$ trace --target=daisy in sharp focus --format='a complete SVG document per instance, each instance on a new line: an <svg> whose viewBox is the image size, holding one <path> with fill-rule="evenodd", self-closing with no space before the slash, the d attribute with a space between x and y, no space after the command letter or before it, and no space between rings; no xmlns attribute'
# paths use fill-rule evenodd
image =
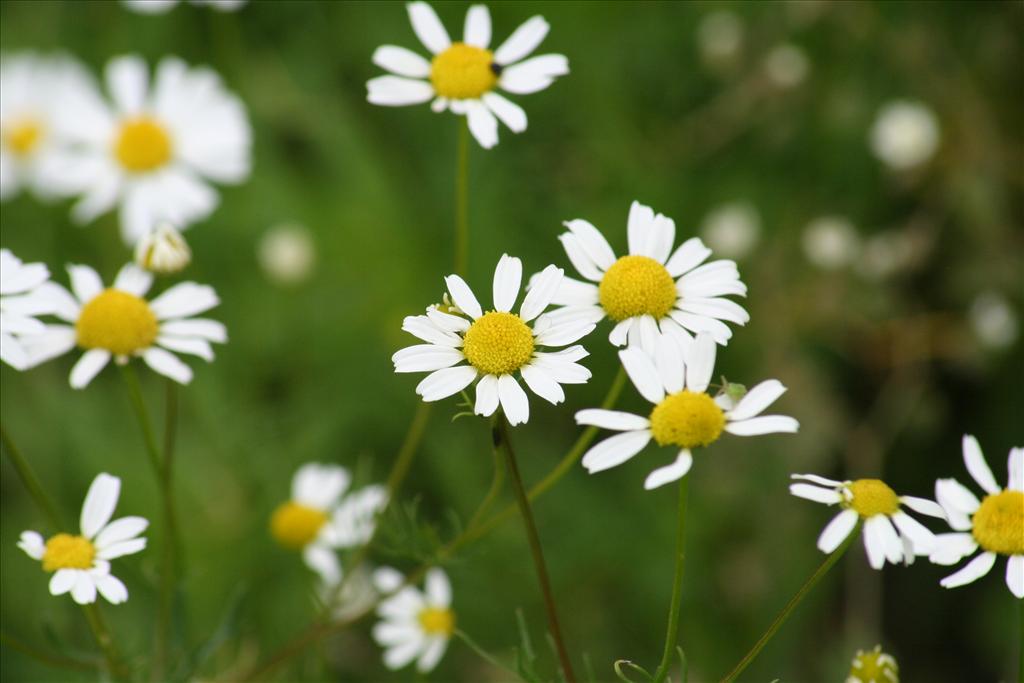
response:
<svg viewBox="0 0 1024 683"><path fill-rule="evenodd" d="M153 282L153 275L129 263L119 271L112 286L104 289L100 276L89 266L73 265L68 267L73 294L56 283L49 284L44 299L52 306L53 314L71 325L47 325L44 333L22 340L32 365L62 355L77 346L85 351L70 372L70 385L76 389L84 388L112 359L119 364L127 363L132 357L139 357L153 370L184 385L191 381L193 372L171 351L199 356L210 363L214 356L210 343L226 343L227 335L224 325L214 320L190 317L216 307L220 302L212 287L191 282L179 282L149 302L144 299Z"/></svg>
<svg viewBox="0 0 1024 683"><path fill-rule="evenodd" d="M30 361L21 341L22 336L38 335L46 330L46 326L34 316L52 312L52 308L43 293L50 274L48 268L42 263L24 263L6 249L0 249L0 360L16 369L23 370L30 366Z"/></svg>
<svg viewBox="0 0 1024 683"><path fill-rule="evenodd" d="M464 390L478 377L474 413L490 417L500 405L511 426L524 423L529 419L529 402L526 394L514 376L516 372L534 393L553 404L564 401L563 384L582 384L589 380L591 372L575 362L589 355L579 344L556 352L541 352L538 347L559 347L573 343L594 329L593 323L572 320L555 323L543 313L564 275L561 269L551 264L537 275L517 314L511 312L519 293L522 276L522 261L506 254L498 261L493 280L494 310L485 312L466 282L457 275L448 275L446 283L454 305L444 312L435 306L428 309L426 315L406 317L401 328L427 343L401 349L392 356L396 373L431 372L416 388L416 392L427 402L440 400Z"/></svg>
<svg viewBox="0 0 1024 683"><path fill-rule="evenodd" d="M1000 555L1007 557L1005 581L1010 591L1018 599L1024 599L1024 447L1011 448L1008 457L1008 484L1004 490L999 487L974 436L964 435L962 445L963 455L967 470L986 494L980 501L971 491L954 479L941 479L936 482L936 498L945 511L950 525L956 533L937 534L935 548L930 557L931 562L944 565L952 565L981 548L982 552L960 569L940 582L943 587L950 588L961 586L979 579L990 571Z"/></svg>
<svg viewBox="0 0 1024 683"><path fill-rule="evenodd" d="M35 560L41 561L44 571L55 572L49 583L50 593L55 596L70 592L74 601L80 604L95 603L97 592L112 604L120 604L128 600L128 592L124 584L110 573L110 560L139 552L146 547L146 539L138 536L148 527L148 521L142 517L132 516L110 521L117 504L120 492L120 479L102 472L92 482L83 505L80 520L80 535L59 533L46 540L36 531L24 531L17 545Z"/></svg>
<svg viewBox="0 0 1024 683"><path fill-rule="evenodd" d="M385 649L384 662L389 669L400 669L416 659L418 672L425 673L434 669L443 655L455 627L455 615L451 608L451 585L445 572L438 568L429 569L425 578L425 592L413 586L401 587L405 579L399 571L384 567L374 572L374 582L381 593L396 593L379 604L377 612L381 619L373 628L373 638Z"/></svg>
<svg viewBox="0 0 1024 683"><path fill-rule="evenodd" d="M106 68L106 85L113 102L109 104L97 95L68 97L62 106L65 129L74 136L75 148L67 153L60 166L66 193L83 195L72 209L72 218L85 224L118 205L122 237L130 247L149 233L162 221L169 221L181 229L210 215L220 199L210 183L239 184L250 174L251 132L243 103L225 88L219 76L208 67L190 67L176 57L165 57L158 65L151 85L147 63L137 55L111 59Z"/></svg>
<svg viewBox="0 0 1024 683"><path fill-rule="evenodd" d="M631 206L627 225L629 254L618 259L602 234L589 222L579 219L564 222L569 231L559 237L573 266L589 283L565 277L552 303L565 307L553 315L595 323L606 317L616 323L608 338L614 346L639 345L650 355L654 355L656 338L666 335L685 348L697 332L708 332L718 344L725 345L733 333L725 322L743 325L749 320L748 312L725 296L745 296L748 288L740 280L735 261L721 260L704 263L712 253L697 237L690 238L673 251L675 224L672 220L635 201Z"/></svg>
<svg viewBox="0 0 1024 683"><path fill-rule="evenodd" d="M335 550L365 543L373 534L377 514L386 503L387 495L384 486L372 485L346 495L351 479L349 472L342 466L308 463L298 470L292 480L291 499L275 508L270 521L271 535L282 545L293 550L302 550L305 563L320 575L323 582L330 585L337 585L343 573Z"/></svg>
<svg viewBox="0 0 1024 683"><path fill-rule="evenodd" d="M458 115L465 115L471 132L482 147L489 149L498 143L498 119L516 133L526 130L528 118L522 108L496 92L498 88L513 94L528 94L544 90L558 77L569 73L568 60L564 55L548 54L521 61L533 52L546 36L550 27L542 16L534 16L523 24L493 52L489 48L491 41L491 20L487 6L473 5L467 11L463 41L453 43L435 11L426 2L411 2L407 7L414 32L433 57L430 61L405 48L389 45L380 46L373 55L373 63L394 74L374 78L367 83L369 103L387 106L401 106L425 103L432 100L431 109L437 113L448 109Z"/></svg>
<svg viewBox="0 0 1024 683"><path fill-rule="evenodd" d="M791 478L803 481L789 485L793 495L828 505L839 505L842 509L825 528L819 537L817 546L823 553L830 554L848 537L860 520L864 521L863 539L870 565L875 569L881 569L887 560L893 564L901 562L911 563L915 555L927 555L933 550L936 538L933 533L901 509L903 505L918 513L944 519L945 515L941 507L933 501L911 496L899 496L883 481L876 479L863 479L852 481L838 481L810 474L794 474Z"/></svg>
<svg viewBox="0 0 1024 683"><path fill-rule="evenodd" d="M655 406L647 417L606 409L589 409L576 412L576 423L624 432L594 445L582 458L582 465L592 474L617 466L632 458L653 439L660 446L670 446L680 449L673 464L653 470L645 480L644 488L649 490L677 480L686 475L693 463L692 449L709 445L718 440L723 431L740 436L796 432L799 425L793 417L760 414L787 390L778 380L767 380L754 387L736 402L726 393L713 398L706 393L714 368L717 346L709 333L701 332L691 344L684 364L682 352L670 341L664 338L657 342L656 355L652 358L638 348L629 348L618 353L628 375L640 394Z"/></svg>
<svg viewBox="0 0 1024 683"><path fill-rule="evenodd" d="M60 195L60 177L50 163L54 157L70 141L53 119L58 115L60 102L70 93L94 89L92 78L77 61L63 55L47 56L25 53L0 57L0 199L8 199L28 188L38 199L51 199Z"/></svg>

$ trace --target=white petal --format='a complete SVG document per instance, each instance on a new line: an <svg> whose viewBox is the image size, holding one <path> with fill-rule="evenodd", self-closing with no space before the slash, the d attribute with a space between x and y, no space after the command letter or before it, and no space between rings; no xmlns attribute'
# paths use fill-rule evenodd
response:
<svg viewBox="0 0 1024 683"><path fill-rule="evenodd" d="M136 516L130 516L118 519L104 527L98 534L94 540L94 544L97 549L101 550L108 546L118 542L133 539L143 532L148 526L149 522L144 518Z"/></svg>
<svg viewBox="0 0 1024 683"><path fill-rule="evenodd" d="M714 370L716 355L716 345L714 339L708 333L699 333L690 347L689 353L686 359L686 386L688 390L699 393L706 391Z"/></svg>
<svg viewBox="0 0 1024 683"><path fill-rule="evenodd" d="M883 515L877 515L867 519L864 524L863 536L865 549L869 560L869 564L873 569L880 570L884 565L886 558L886 540L884 529L880 526L883 522L888 523L886 519Z"/></svg>
<svg viewBox="0 0 1024 683"><path fill-rule="evenodd" d="M574 343L595 329L595 325L585 319L581 320L563 322L555 325L541 324L544 320L542 316L535 325L535 341L538 346L556 347Z"/></svg>
<svg viewBox="0 0 1024 683"><path fill-rule="evenodd" d="M451 42L446 30L435 12L426 2L411 2L407 7L410 20L414 31L422 43L431 53L436 55L449 47Z"/></svg>
<svg viewBox="0 0 1024 683"><path fill-rule="evenodd" d="M93 580L98 591L106 600L112 604L121 604L127 601L128 597L128 592L126 586L117 578L109 574L99 576L95 576Z"/></svg>
<svg viewBox="0 0 1024 683"><path fill-rule="evenodd" d="M1008 558L1006 573L1006 583L1009 589L1014 596L1019 599L1024 599L1024 555L1013 555Z"/></svg>
<svg viewBox="0 0 1024 683"><path fill-rule="evenodd" d="M780 381L772 379L760 383L746 393L729 413L728 417L734 421L738 421L750 418L759 414L776 400L787 390Z"/></svg>
<svg viewBox="0 0 1024 683"><path fill-rule="evenodd" d="M655 217L652 231L649 238L650 242L647 249L651 257L659 263L665 264L669 257L675 237L675 225L673 220L659 213Z"/></svg>
<svg viewBox="0 0 1024 683"><path fill-rule="evenodd" d="M106 366L111 357L110 352L103 349L90 349L83 354L73 367L70 376L70 386L74 389L81 389L87 386L92 379Z"/></svg>
<svg viewBox="0 0 1024 683"><path fill-rule="evenodd" d="M492 91L482 94L482 100L489 110L511 130L516 133L520 133L526 130L528 122L526 112L519 106L496 92Z"/></svg>
<svg viewBox="0 0 1024 683"><path fill-rule="evenodd" d="M551 304L562 306L576 306L597 309L602 318L605 312L597 305L599 301L597 286L568 277L564 277Z"/></svg>
<svg viewBox="0 0 1024 683"><path fill-rule="evenodd" d="M773 433L796 433L800 427L798 421L791 417L774 415L756 417L744 421L732 422L726 422L725 431L738 436L752 436Z"/></svg>
<svg viewBox="0 0 1024 683"><path fill-rule="evenodd" d="M954 479L938 479L935 486L936 500L944 510L951 525L956 530L970 529L970 522L966 519L968 515L973 514L980 506L980 501L971 491Z"/></svg>
<svg viewBox="0 0 1024 683"><path fill-rule="evenodd" d="M173 354L158 347L151 347L144 352L142 357L145 363L156 372L172 379L181 384L187 384L191 381L193 374L190 368Z"/></svg>
<svg viewBox="0 0 1024 683"><path fill-rule="evenodd" d="M647 313L637 318L629 333L629 342L631 346L638 346L649 356L653 359L660 334L657 323L653 317Z"/></svg>
<svg viewBox="0 0 1024 683"><path fill-rule="evenodd" d="M1024 448L1018 447L1010 448L1008 459L1008 480L1007 489L1019 491L1024 491Z"/></svg>
<svg viewBox="0 0 1024 683"><path fill-rule="evenodd" d="M620 347L626 344L629 331L633 325L637 318L628 318L625 320L618 322L609 334L609 342L616 347Z"/></svg>
<svg viewBox="0 0 1024 683"><path fill-rule="evenodd" d="M369 485L344 497L341 503L334 512L330 523L321 535L332 547L349 548L366 543L372 536L376 527L377 516L387 504L388 498L387 488L380 485Z"/></svg>
<svg viewBox="0 0 1024 683"><path fill-rule="evenodd" d="M564 272L561 268L554 265L548 265L536 278L531 280L531 287L524 300L520 309L520 317L525 321L531 321L543 312L551 302L560 285Z"/></svg>
<svg viewBox="0 0 1024 683"><path fill-rule="evenodd" d="M209 362L214 361L214 353L209 343L205 339L187 338L161 335L155 340L158 345L175 352L184 353L197 356Z"/></svg>
<svg viewBox="0 0 1024 683"><path fill-rule="evenodd" d="M462 339L456 334L438 325L428 315L406 316L403 321L402 330L410 333L418 338L431 344L441 345L454 348L462 345Z"/></svg>
<svg viewBox="0 0 1024 683"><path fill-rule="evenodd" d="M443 570L436 568L432 568L426 573L424 585L427 599L431 606L438 607L449 607L452 599L451 586L447 576Z"/></svg>
<svg viewBox="0 0 1024 683"><path fill-rule="evenodd" d="M351 476L346 468L339 465L310 462L299 468L293 477L291 489L291 496L293 500L305 506L320 510L328 510L335 505L351 483Z"/></svg>
<svg viewBox="0 0 1024 683"><path fill-rule="evenodd" d="M791 477L793 479L810 481L819 485L831 488L841 486L844 482L827 478L812 474L792 474Z"/></svg>
<svg viewBox="0 0 1024 683"><path fill-rule="evenodd" d="M952 588L961 586L970 583L987 574L991 569L996 561L997 555L991 552L984 552L976 557L961 569L953 574L946 577L940 581L940 585L946 588Z"/></svg>
<svg viewBox="0 0 1024 683"><path fill-rule="evenodd" d="M21 533L17 546L33 559L37 560L41 560L45 552L45 542L42 536L38 532L32 531L25 531Z"/></svg>
<svg viewBox="0 0 1024 683"><path fill-rule="evenodd" d="M691 467L693 460L691 452L686 449L682 449L679 453L676 460L672 464L656 469L649 474L645 481L644 486L645 490L651 490L668 483L676 481L686 475Z"/></svg>
<svg viewBox="0 0 1024 683"><path fill-rule="evenodd" d="M497 120L492 112L479 100L467 100L465 103L466 113L469 129L473 136L484 149L492 149L498 142L498 131Z"/></svg>
<svg viewBox="0 0 1024 683"><path fill-rule="evenodd" d="M48 325L45 332L37 336L20 338L28 358L28 363L30 367L64 354L76 346L76 333L74 327L62 325Z"/></svg>
<svg viewBox="0 0 1024 683"><path fill-rule="evenodd" d="M80 303L86 303L99 294L103 289L102 281L96 271L89 266L81 265L69 265L67 269L71 280L72 290Z"/></svg>
<svg viewBox="0 0 1024 683"><path fill-rule="evenodd" d="M579 244L593 263L601 270L606 270L612 266L616 260L614 252L601 232L589 222L581 219L568 220L563 223L578 240Z"/></svg>
<svg viewBox="0 0 1024 683"><path fill-rule="evenodd" d="M951 565L960 561L963 557L973 554L978 546L971 533L957 532L959 533L947 533L935 535L932 550L928 559L933 563L943 565Z"/></svg>
<svg viewBox="0 0 1024 683"><path fill-rule="evenodd" d="M964 435L962 442L963 456L968 471L979 485L986 493L993 494L997 493L1001 490L985 460L976 438L970 435Z"/></svg>
<svg viewBox="0 0 1024 683"><path fill-rule="evenodd" d="M520 259L503 253L496 267L493 280L493 298L495 310L502 312L509 312L514 305L520 289L522 277L522 263Z"/></svg>
<svg viewBox="0 0 1024 683"><path fill-rule="evenodd" d="M438 401L461 391L473 381L477 374L476 369L471 366L457 366L438 370L429 375L417 385L416 392L427 402Z"/></svg>
<svg viewBox="0 0 1024 683"><path fill-rule="evenodd" d="M393 647L403 642L415 639L420 626L414 621L408 620L400 622L384 621L379 622L373 627L372 634L375 641L382 646L387 647Z"/></svg>
<svg viewBox="0 0 1024 683"><path fill-rule="evenodd" d="M165 291L150 303L150 308L159 320L175 319L184 318L204 312L218 305L220 301L215 291L212 287L191 282L182 282Z"/></svg>
<svg viewBox="0 0 1024 683"><path fill-rule="evenodd" d="M592 474L614 467L630 459L646 446L651 438L651 432L647 429L627 432L610 437L592 447L582 458L582 465Z"/></svg>
<svg viewBox="0 0 1024 683"><path fill-rule="evenodd" d="M488 416L492 415L498 406L499 402L498 391L498 378L493 375L484 375L476 385L476 399L474 409L474 413L479 415Z"/></svg>
<svg viewBox="0 0 1024 683"><path fill-rule="evenodd" d="M445 652L448 642L448 638L441 636L432 636L424 647L420 656L417 662L417 670L421 673L425 673L429 672L435 668Z"/></svg>
<svg viewBox="0 0 1024 683"><path fill-rule="evenodd" d="M80 571L76 573L76 581L71 590L72 597L75 602L81 605L90 604L96 601L96 586L93 578L87 571Z"/></svg>
<svg viewBox="0 0 1024 683"><path fill-rule="evenodd" d="M637 201L633 201L630 208L627 223L628 246L630 255L641 255L650 256L647 251L654 225L655 216L652 208Z"/></svg>
<svg viewBox="0 0 1024 683"><path fill-rule="evenodd" d="M542 398L555 405L559 404L565 400L565 394L559 383L554 380L547 371L540 367L532 365L528 365L522 368L521 373L524 380L530 389L536 394Z"/></svg>
<svg viewBox="0 0 1024 683"><path fill-rule="evenodd" d="M106 83L112 98L121 115L135 115L140 113L146 98L148 86L148 70L145 62L138 56L132 55L112 59L107 65L105 72Z"/></svg>
<svg viewBox="0 0 1024 683"><path fill-rule="evenodd" d="M498 378L498 391L500 404L510 425L514 426L527 422L529 415L529 407L528 398L525 392L511 375L503 375Z"/></svg>
<svg viewBox="0 0 1024 683"><path fill-rule="evenodd" d="M535 57L508 67L503 71L499 84L503 90L516 94L529 94L543 90L550 86L555 78L569 73L568 59L562 55L551 54Z"/></svg>
<svg viewBox="0 0 1024 683"><path fill-rule="evenodd" d="M140 552L147 546L147 538L136 538L114 543L97 550L97 557L103 560L108 560L123 556Z"/></svg>
<svg viewBox="0 0 1024 683"><path fill-rule="evenodd" d="M372 580L376 589L382 593L390 593L396 591L405 582L405 577L399 572L393 568L389 567L380 567L373 572Z"/></svg>
<svg viewBox="0 0 1024 683"><path fill-rule="evenodd" d="M910 496L900 496L900 502L916 512L945 520L946 516L942 507L937 503L927 499Z"/></svg>
<svg viewBox="0 0 1024 683"><path fill-rule="evenodd" d="M675 309L668 313L680 326L694 333L709 333L717 344L726 345L731 337L732 332L727 325L716 319L705 316L701 316Z"/></svg>
<svg viewBox="0 0 1024 683"><path fill-rule="evenodd" d="M655 365L665 389L670 393L676 393L682 391L684 386L684 363L681 349L673 339L658 335L655 344Z"/></svg>
<svg viewBox="0 0 1024 683"><path fill-rule="evenodd" d="M80 570L68 569L58 569L54 574L49 583L49 590L51 595L58 596L66 593L73 588L77 581Z"/></svg>
<svg viewBox="0 0 1024 683"><path fill-rule="evenodd" d="M685 297L677 303L677 309L699 316L704 316L743 325L749 322L750 316L744 308L729 299L719 298Z"/></svg>
<svg viewBox="0 0 1024 683"><path fill-rule="evenodd" d="M489 47L491 36L491 19L487 7L483 5L473 5L467 11L464 28L463 43L485 49Z"/></svg>
<svg viewBox="0 0 1024 683"><path fill-rule="evenodd" d="M153 282L153 275L132 263L124 265L118 273L113 284L113 288L130 293L138 297L144 297L149 290Z"/></svg>
<svg viewBox="0 0 1024 683"><path fill-rule="evenodd" d="M620 411L600 409L585 409L577 412L575 416L576 423L580 425L591 425L606 429L618 431L632 431L649 429L650 423L647 418Z"/></svg>
<svg viewBox="0 0 1024 683"><path fill-rule="evenodd" d="M395 670L402 668L411 662L420 652L423 645L424 636L421 630L416 630L414 633L414 640L406 641L386 650L384 654L383 659L385 666L390 669Z"/></svg>
<svg viewBox="0 0 1024 683"><path fill-rule="evenodd" d="M904 554L904 546L890 518L884 515L877 515L875 518L879 520L877 527L878 536L883 540L883 549L887 560L893 564L897 564L903 560Z"/></svg>
<svg viewBox="0 0 1024 683"><path fill-rule="evenodd" d="M548 33L550 27L543 17L538 15L532 17L518 27L494 52L494 61L498 64L504 66L514 63L524 58L534 51Z"/></svg>
<svg viewBox="0 0 1024 683"><path fill-rule="evenodd" d="M577 345L559 352L551 353L535 352L532 364L542 368L557 382L561 384L579 384L586 383L591 377L591 372L586 368L574 362L578 358L586 357L587 353L581 346Z"/></svg>
<svg viewBox="0 0 1024 683"><path fill-rule="evenodd" d="M432 371L448 368L464 360L465 356L461 350L447 346L443 346L432 344L421 344L404 348L393 354L392 359L397 373L402 373Z"/></svg>
<svg viewBox="0 0 1024 683"><path fill-rule="evenodd" d="M446 285L454 303L460 310L464 312L474 320L482 316L482 309L471 289L459 275L452 274L445 278Z"/></svg>
<svg viewBox="0 0 1024 683"><path fill-rule="evenodd" d="M892 516L892 521L901 533L911 541L914 554L919 555L928 555L933 551L935 542L935 534L915 519L900 510Z"/></svg>
<svg viewBox="0 0 1024 683"><path fill-rule="evenodd" d="M836 504L842 501L842 496L838 491L804 483L796 483L789 486L789 491L793 495L824 504Z"/></svg>
<svg viewBox="0 0 1024 683"><path fill-rule="evenodd" d="M302 554L304 563L320 576L321 580L328 585L337 585L342 576L341 564L334 550L317 543L310 543L303 550Z"/></svg>
<svg viewBox="0 0 1024 683"><path fill-rule="evenodd" d="M838 513L826 526L818 538L817 545L818 549L825 553L832 553L852 532L858 521L858 514L849 508Z"/></svg>
<svg viewBox="0 0 1024 683"><path fill-rule="evenodd" d="M650 357L638 348L631 347L619 352L619 357L629 377L640 394L651 403L656 404L660 403L665 397L663 386L654 363Z"/></svg>
<svg viewBox="0 0 1024 683"><path fill-rule="evenodd" d="M426 316L439 327L453 333L464 332L468 330L471 324L470 321L463 317L439 311L432 306L427 311Z"/></svg>
<svg viewBox="0 0 1024 683"><path fill-rule="evenodd" d="M107 523L112 515L119 497L121 482L119 478L102 472L93 481L86 496L80 516L80 528L83 536L88 539L92 539Z"/></svg>
<svg viewBox="0 0 1024 683"><path fill-rule="evenodd" d="M414 52L403 47L388 45L377 47L372 58L373 63L399 76L419 79L429 77L431 70L430 62Z"/></svg>
<svg viewBox="0 0 1024 683"><path fill-rule="evenodd" d="M406 78L398 76L387 75L374 78L367 82L367 102L382 106L404 106L423 103L433 98L435 94L432 85L425 81Z"/></svg>
<svg viewBox="0 0 1024 683"><path fill-rule="evenodd" d="M666 264L666 269L673 278L677 278L700 264L709 257L712 252L702 242L700 238L692 237L681 244L671 256Z"/></svg>

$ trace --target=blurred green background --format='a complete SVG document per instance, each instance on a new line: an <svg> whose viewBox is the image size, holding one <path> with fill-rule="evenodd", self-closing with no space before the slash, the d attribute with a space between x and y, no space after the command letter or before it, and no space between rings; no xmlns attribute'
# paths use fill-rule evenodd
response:
<svg viewBox="0 0 1024 683"><path fill-rule="evenodd" d="M960 456L960 435L976 434L1001 484L1009 447L1019 445L1024 357L1014 326L1024 292L1021 3L493 3L494 45L532 14L543 13L553 27L539 51L567 54L573 72L540 94L512 97L529 113L529 130L516 136L503 127L495 150L471 149L470 284L488 294L494 265L503 251L520 256L531 273L553 262L570 269L557 239L563 219L587 218L623 253L628 204L636 198L675 219L678 237L756 235L756 244L736 251L752 320L719 355L718 372L748 385L775 376L790 387L777 409L801 420L799 435L725 439L698 455L692 478L681 640L691 663L690 681L717 680L738 660L822 559L814 544L831 511L787 494L789 473L885 478L898 492L930 497L938 476L969 481ZM313 577L297 556L276 547L266 532L269 513L288 496L291 474L305 461L341 462L366 482L384 480L416 407L415 376L394 375L389 356L414 340L400 331L401 319L437 300L451 267L456 118L419 107L383 109L365 102L373 49L385 42L420 49L401 3L253 2L234 14L184 4L161 16L138 15L113 2L4 2L0 6L2 50L67 51L99 71L109 57L136 51L154 62L168 53L214 67L247 105L254 131L254 170L248 183L223 190L220 208L186 233L195 257L184 277L216 286L231 340L182 392L177 499L186 554L184 648L201 645L237 601L240 613L231 637L206 660L194 679L227 679L282 644L314 615ZM947 592L937 582L952 570L926 562L872 572L858 543L750 668L743 680L840 681L855 650L880 644L898 659L904 681L1006 681L1016 675L1018 605L1005 587L1003 562L977 584ZM534 507L570 645L579 663L586 652L600 681L613 680L612 661L625 657L653 669L661 653L670 592L675 502L673 486L645 493L642 478L671 454L650 447L626 466L590 477L578 466ZM151 550L116 562L132 596L126 605L100 604L123 650L139 658L150 652L161 525L154 483L120 376L109 368L81 393L69 389L70 355L22 374L2 366L3 423L72 520L95 473L108 470L125 480L118 512L151 517ZM510 662L518 642L514 610L523 608L535 641L543 643L544 617L522 528L514 519L449 563L459 626L490 652ZM2 632L45 650L89 653L94 644L72 600L48 596L46 575L14 545L21 530L46 528L5 458L0 529ZM488 429L478 418L451 421L456 401L438 404L402 496L447 538L453 514L464 522L486 490L492 469ZM83 229L70 224L67 202L47 206L25 195L2 206L2 244L26 261L43 261L66 284L65 262L91 263L108 281L129 257L110 215ZM599 403L617 369L606 322L585 342L594 378L556 408L531 397L531 421L513 432L527 482L536 481L558 461L577 435L572 412ZM910 172L892 172L871 154L867 136L879 107L896 98L922 101L936 113L942 143L931 161ZM271 676L275 680L410 681L413 672L388 673L369 634L370 621L327 639ZM278 224L303 224L314 241L315 265L308 279L284 286L259 266L259 241ZM804 229L812 220L829 214L848 218L861 245L844 268L823 271L806 258ZM509 678L455 640L430 681L503 681ZM4 681L89 680L89 676L49 668L3 646ZM782 44L798 47L807 71L793 83L765 65ZM706 217L739 201L756 228L710 228ZM460 35L466 4L433 3L453 36ZM723 11L740 36L717 44L707 17ZM147 370L141 377L152 410L160 411L163 382ZM407 570L417 563L387 543L373 558ZM627 410L646 406L629 386L620 405ZM552 655L541 645L542 669L553 672Z"/></svg>

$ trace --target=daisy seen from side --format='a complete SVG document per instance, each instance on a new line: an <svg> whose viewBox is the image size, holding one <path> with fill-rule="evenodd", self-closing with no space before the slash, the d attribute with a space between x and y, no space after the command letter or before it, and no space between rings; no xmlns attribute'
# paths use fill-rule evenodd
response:
<svg viewBox="0 0 1024 683"><path fill-rule="evenodd" d="M490 149L498 143L498 119L516 134L527 128L527 116L522 108L498 93L498 89L517 95L530 94L546 89L558 77L569 73L568 59L563 55L547 54L526 59L546 37L550 26L541 16L531 17L494 51L490 50L492 28L489 10L484 5L473 5L467 10L463 42L453 42L434 10L426 2L410 2L407 8L414 32L432 56L429 60L408 49L391 45L380 46L374 53L372 62L391 73L371 80L367 83L369 103L386 106L404 106L431 102L431 109L436 112L448 110L457 115L466 116L469 129L482 147Z"/></svg>
<svg viewBox="0 0 1024 683"><path fill-rule="evenodd" d="M649 490L677 480L686 475L693 463L692 449L711 445L725 432L740 436L796 432L799 425L795 418L779 415L760 415L787 390L778 380L767 380L755 386L737 401L724 393L714 397L707 393L715 364L716 344L710 333L702 332L696 336L684 358L678 347L668 339L657 340L655 357L648 356L641 348L632 347L619 352L620 359L629 377L639 393L655 406L647 416L602 409L587 409L576 413L576 423L622 432L591 447L582 459L583 466L592 474L620 465L635 456L653 439L659 446L670 446L678 449L675 462L653 470L645 480L644 488Z"/></svg>
<svg viewBox="0 0 1024 683"><path fill-rule="evenodd" d="M491 416L500 405L511 426L524 423L530 418L528 396L514 376L517 372L533 393L555 405L565 400L562 384L582 384L589 380L591 372L576 362L589 355L579 344L559 351L540 351L541 347L561 347L573 343L594 329L593 323L578 320L554 321L543 314L563 276L563 270L550 264L534 280L534 285L524 298L517 314L512 311L519 293L522 277L522 261L506 254L498 261L493 280L494 309L485 312L470 288L459 275L449 275L445 280L454 306L430 307L424 315L405 317L402 329L427 342L399 350L392 357L396 373L431 372L416 388L416 392L427 402L440 400L464 390L479 377L475 390L474 413L485 416Z"/></svg>
<svg viewBox="0 0 1024 683"><path fill-rule="evenodd" d="M23 531L17 546L32 558L41 562L43 570L54 573L49 583L50 593L55 596L70 593L75 603L88 604L95 602L97 593L113 604L121 604L129 598L124 583L110 573L110 560L139 552L146 547L146 539L140 536L148 526L148 521L142 517L132 516L110 521L118 501L121 482L119 478L102 472L92 481L80 514L80 534L58 533L46 540L36 531Z"/></svg>
<svg viewBox="0 0 1024 683"><path fill-rule="evenodd" d="M385 666L392 670L403 668L415 659L418 672L426 673L434 669L442 657L455 628L456 617L451 607L452 599L451 585L445 572L438 568L431 568L425 575L425 591L413 586L404 586L405 577L395 569L383 567L375 571L374 580L377 590L384 594L394 593L379 604L377 614L381 619L373 628L373 637L385 650L383 658Z"/></svg>

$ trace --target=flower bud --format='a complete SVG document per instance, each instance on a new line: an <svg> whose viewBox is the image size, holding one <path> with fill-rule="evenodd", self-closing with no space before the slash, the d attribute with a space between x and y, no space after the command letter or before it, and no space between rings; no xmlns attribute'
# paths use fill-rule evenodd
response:
<svg viewBox="0 0 1024 683"><path fill-rule="evenodd" d="M138 241L135 251L135 261L137 265L144 269L157 274L164 275L174 274L184 269L191 261L191 250L179 232L170 223L162 223L154 230Z"/></svg>

